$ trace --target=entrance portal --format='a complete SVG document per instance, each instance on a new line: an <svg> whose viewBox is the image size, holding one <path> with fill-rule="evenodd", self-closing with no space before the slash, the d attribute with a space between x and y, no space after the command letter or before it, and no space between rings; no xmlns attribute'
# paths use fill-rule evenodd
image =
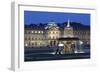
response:
<svg viewBox="0 0 100 73"><path fill-rule="evenodd" d="M50 42L50 46L56 46L57 45L57 41L55 40L51 40Z"/></svg>

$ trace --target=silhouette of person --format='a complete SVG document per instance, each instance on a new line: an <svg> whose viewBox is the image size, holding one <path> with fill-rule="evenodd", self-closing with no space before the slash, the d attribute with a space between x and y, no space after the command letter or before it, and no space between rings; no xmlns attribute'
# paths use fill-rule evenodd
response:
<svg viewBox="0 0 100 73"><path fill-rule="evenodd" d="M65 46L61 43L59 43L57 49L56 50L56 54L61 54L62 51L64 47Z"/></svg>

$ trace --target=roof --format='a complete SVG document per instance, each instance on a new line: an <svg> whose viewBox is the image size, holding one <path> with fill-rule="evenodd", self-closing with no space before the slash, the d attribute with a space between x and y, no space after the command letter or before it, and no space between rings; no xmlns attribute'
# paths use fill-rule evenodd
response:
<svg viewBox="0 0 100 73"><path fill-rule="evenodd" d="M90 32L90 26L81 24L81 23L74 22L70 22L70 26L74 29L72 30L80 30L78 31L83 30L87 30L85 31L89 30ZM43 24L42 23L40 24L32 24L23 26L26 28L24 29L29 29L36 30L34 29L39 30L45 30L45 28L49 26L48 25L47 23ZM66 23L58 23L54 24L53 22L53 25L49 24L50 26L54 26L59 27L59 29L63 31L66 26L66 24L69 22L64 22Z"/></svg>

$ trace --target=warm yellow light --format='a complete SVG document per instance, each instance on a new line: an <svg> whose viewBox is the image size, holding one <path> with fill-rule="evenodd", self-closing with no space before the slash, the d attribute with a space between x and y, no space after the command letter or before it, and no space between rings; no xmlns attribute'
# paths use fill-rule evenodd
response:
<svg viewBox="0 0 100 73"><path fill-rule="evenodd" d="M37 33L37 31L34 32Z"/></svg>
<svg viewBox="0 0 100 73"><path fill-rule="evenodd" d="M41 33L39 30L38 33Z"/></svg>
<svg viewBox="0 0 100 73"><path fill-rule="evenodd" d="M35 31L30 32L33 33Z"/></svg>

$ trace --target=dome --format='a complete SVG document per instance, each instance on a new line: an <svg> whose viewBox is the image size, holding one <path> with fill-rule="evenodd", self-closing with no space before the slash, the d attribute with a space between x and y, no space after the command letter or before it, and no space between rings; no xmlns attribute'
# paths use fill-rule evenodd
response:
<svg viewBox="0 0 100 73"><path fill-rule="evenodd" d="M56 23L52 21L53 22L49 22L45 28L45 29L53 27L59 28L58 27Z"/></svg>
<svg viewBox="0 0 100 73"><path fill-rule="evenodd" d="M56 26L58 25L54 22L50 22L49 21L48 26Z"/></svg>

